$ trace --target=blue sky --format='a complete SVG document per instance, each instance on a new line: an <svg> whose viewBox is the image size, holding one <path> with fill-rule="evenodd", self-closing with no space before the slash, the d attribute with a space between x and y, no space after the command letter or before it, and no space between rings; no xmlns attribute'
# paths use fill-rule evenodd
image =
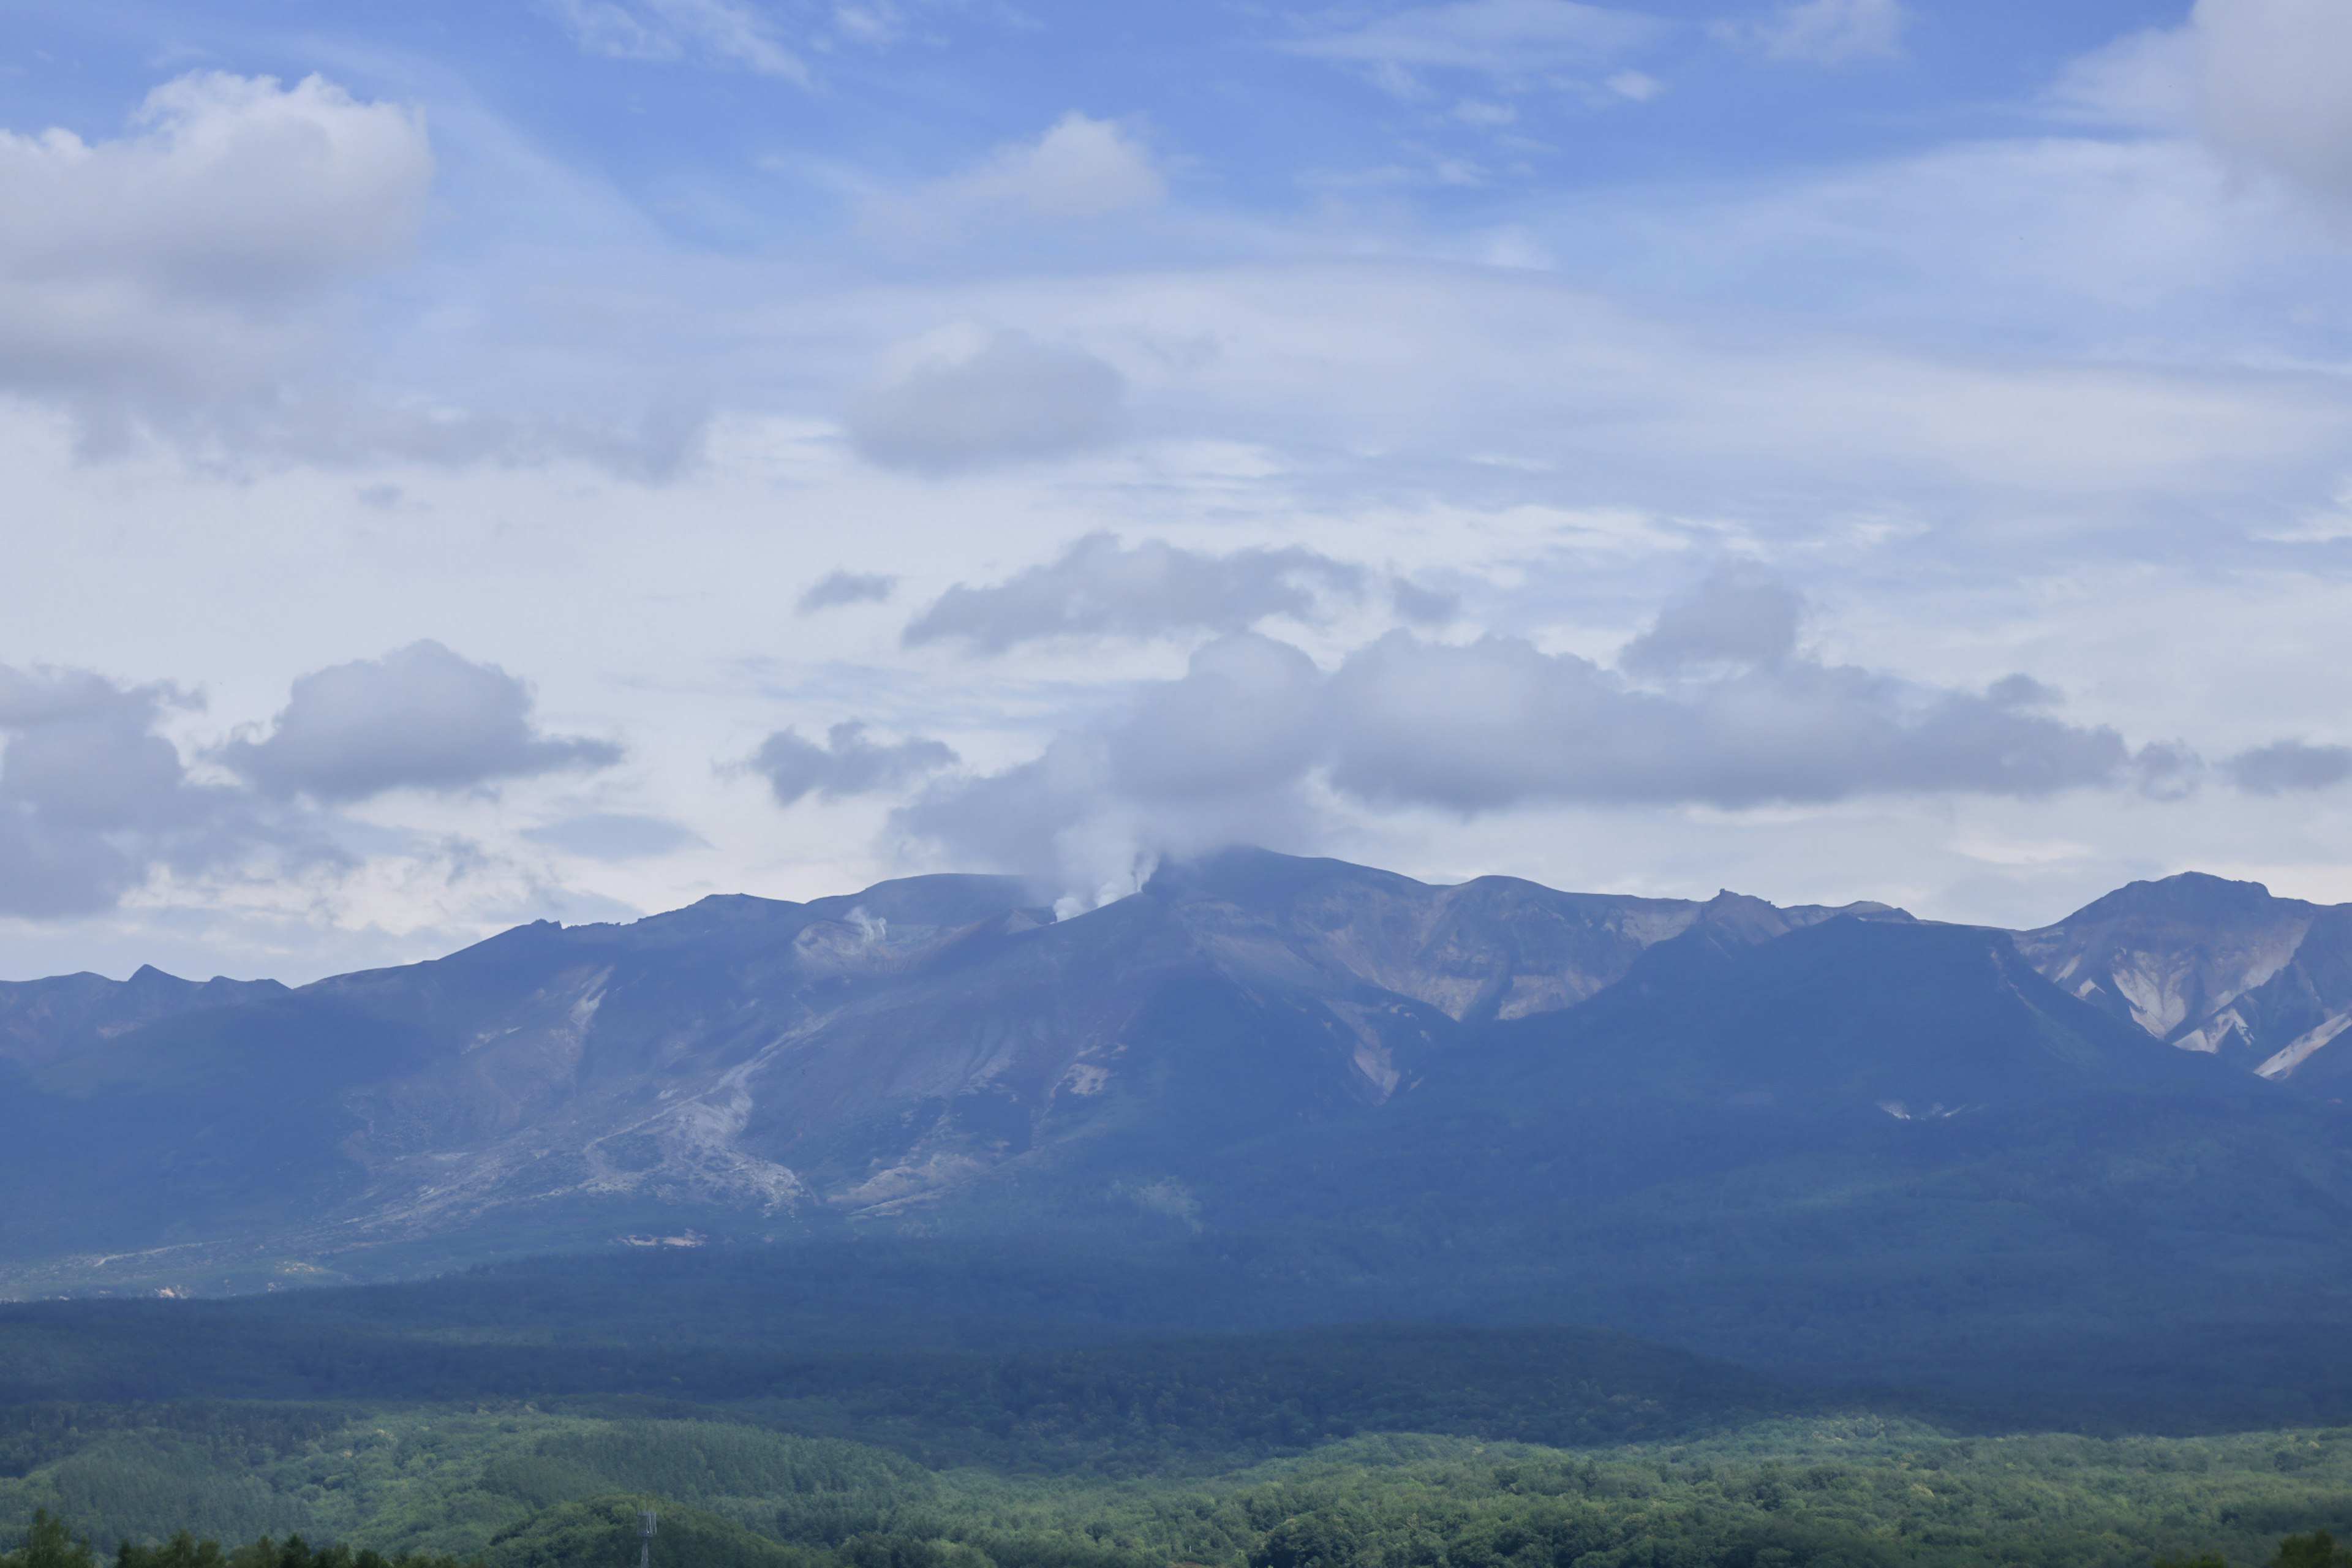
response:
<svg viewBox="0 0 2352 1568"><path fill-rule="evenodd" d="M164 966L292 977L434 952L520 918L616 919L726 890L805 898L912 869L1023 869L1076 910L1120 893L1158 858L1243 838L1449 879L1495 870L1606 890L1895 900L1938 917L2033 924L2129 878L2197 868L2352 899L2352 667L2341 580L2352 557L2352 15L2328 0L2046 5L1881 0L1093 6L891 1L553 0L503 5L27 4L0 28L0 446L12 563L0 594L0 973Z"/></svg>

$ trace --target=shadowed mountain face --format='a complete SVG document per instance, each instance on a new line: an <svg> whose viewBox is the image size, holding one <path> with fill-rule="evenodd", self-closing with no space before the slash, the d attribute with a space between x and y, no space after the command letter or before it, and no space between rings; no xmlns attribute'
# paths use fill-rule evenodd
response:
<svg viewBox="0 0 2352 1568"><path fill-rule="evenodd" d="M2137 1333L2147 1279L2168 1279L2188 1303L2286 1301L2336 1312L2352 1217L2345 1113L2303 1088L2328 1058L2258 1076L2263 1041L2326 1026L2352 971L2346 915L2205 879L2131 888L2042 932L1925 925L1885 906L1785 910L1727 892L1706 902L1566 894L1504 878L1439 889L1348 864L1235 851L1164 870L1138 896L1057 922L1036 890L1004 878L920 877L805 905L728 897L625 926L526 926L437 962L267 991L28 1049L0 1110L0 1268L16 1289L393 1276L555 1247L858 1238L1181 1251L1187 1305L1162 1328L1379 1316L1603 1322L1818 1372L1991 1334L2011 1363L2055 1378L2068 1362L2050 1323ZM2253 1043L2229 1053L2172 1047L2228 1008Z"/></svg>
<svg viewBox="0 0 2352 1568"><path fill-rule="evenodd" d="M27 982L0 983L0 1075L81 1050L141 1026L195 1011L261 1001L286 994L287 988L276 981L239 982L218 977L205 983L186 982L148 965L122 983L86 973Z"/></svg>

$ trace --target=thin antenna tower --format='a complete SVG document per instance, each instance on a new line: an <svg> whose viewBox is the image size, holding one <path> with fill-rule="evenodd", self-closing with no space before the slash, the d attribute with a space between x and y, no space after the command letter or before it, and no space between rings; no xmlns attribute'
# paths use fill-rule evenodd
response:
<svg viewBox="0 0 2352 1568"><path fill-rule="evenodd" d="M640 1511L640 1525L641 1549L639 1568L650 1568L650 1544L656 1533L656 1517L655 1510L646 1509Z"/></svg>

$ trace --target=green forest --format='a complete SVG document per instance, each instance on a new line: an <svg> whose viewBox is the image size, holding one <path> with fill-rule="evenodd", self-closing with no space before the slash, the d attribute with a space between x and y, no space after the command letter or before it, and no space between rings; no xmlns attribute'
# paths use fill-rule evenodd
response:
<svg viewBox="0 0 2352 1568"><path fill-rule="evenodd" d="M28 1568L632 1568L639 1510L656 1510L656 1568L2352 1568L2331 1538L2352 1539L2352 1429L2277 1415L2238 1423L2177 1415L2162 1436L2129 1419L2138 1393L2058 1423L1892 1391L1799 1385L1722 1361L1600 1329L1381 1324L960 1350L891 1344L887 1274L868 1270L876 1310L833 1342L803 1332L786 1292L726 1271L686 1271L664 1293L579 1289L560 1271L541 1294L486 1282L219 1301L42 1302L0 1307L0 1548Z"/></svg>
<svg viewBox="0 0 2352 1568"><path fill-rule="evenodd" d="M24 1405L6 1410L0 1532L19 1544L5 1568L68 1568L114 1558L125 1568L622 1568L635 1561L637 1510L658 1511L655 1562L663 1568L1796 1568L1802 1564L2245 1565L2352 1568L2352 1556L2316 1533L2352 1530L2352 1429L2160 1438L1954 1435L1916 1420L1855 1413L1766 1418L1686 1440L1562 1447L1413 1434L1365 1435L1217 1474L1135 1474L1072 1456L1061 1469L921 1464L895 1449L730 1419L592 1416L519 1405L345 1406L217 1403L152 1406Z"/></svg>

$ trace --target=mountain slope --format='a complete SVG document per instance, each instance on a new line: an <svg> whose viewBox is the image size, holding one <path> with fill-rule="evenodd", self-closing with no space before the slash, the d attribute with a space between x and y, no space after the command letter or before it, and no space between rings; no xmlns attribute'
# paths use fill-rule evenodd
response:
<svg viewBox="0 0 2352 1568"><path fill-rule="evenodd" d="M2017 945L2041 973L2075 995L2183 1049L2214 1054L2271 1078L2300 1078L2307 1086L2352 1079L2352 1047L2327 1054L2326 1048L2352 1024L2352 910L2273 897L2263 885L2190 873L2120 889L2052 926L2017 934Z"/></svg>
<svg viewBox="0 0 2352 1568"><path fill-rule="evenodd" d="M286 994L287 987L273 980L241 982L220 977L200 983L183 980L145 965L125 982L86 973L32 981L0 983L0 1075L85 1049L141 1026L197 1011L265 1000Z"/></svg>
<svg viewBox="0 0 2352 1568"><path fill-rule="evenodd" d="M1570 1007L1617 982L1648 948L1696 927L1727 930L1725 904L1565 894L1505 878L1440 889L1347 864L1235 851L1166 870L1140 896L1057 923L1027 886L1007 878L920 877L805 905L725 897L625 926L525 926L435 963L347 975L236 1005L202 1008L47 1054L0 1111L0 1174L43 1198L0 1216L0 1247L17 1255L238 1242L302 1261L412 1247L488 1226L508 1246L566 1244L683 1225L782 1236L902 1215L997 1173L1086 1166L1091 1147L1116 1145L1139 1169L1150 1149L1222 1148L1300 1124L1359 1117L1401 1090L1417 1062L1487 1023ZM1190 1224L1183 1190L1119 1173L1076 1205L1112 1228ZM77 1144L102 1102L137 1136L92 1165ZM1750 942L1830 916L1738 900L1749 913L1735 939Z"/></svg>
<svg viewBox="0 0 2352 1568"><path fill-rule="evenodd" d="M1498 1027L1379 1127L1223 1159L1227 1184L1201 1214L1214 1226L1280 1206L1283 1244L1326 1258L1344 1245L1358 1268L1414 1282L1425 1311L1604 1322L1794 1374L1896 1381L2033 1407L2116 1396L2142 1378L2152 1400L2189 1380L2275 1390L2311 1377L2343 1392L2352 1370L2336 1346L2352 1320L2352 1126L2341 1110L2201 1055L2175 1050L2040 979L1998 931L1842 921L1694 963L1662 945L1626 981L1577 1010Z"/></svg>
<svg viewBox="0 0 2352 1568"><path fill-rule="evenodd" d="M897 1300L903 1334L972 1332L990 1303L1055 1297L1050 1320L1098 1332L1216 1331L1369 1319L1596 1323L1806 1376L1904 1381L2042 1402L2200 1377L2275 1391L2305 1372L2351 1389L2352 1217L2352 1118L2326 1093L2328 1047L2268 1079L2219 1052L2176 1048L2200 1018L2234 1007L2259 1039L2326 1026L2345 982L2352 912L2292 906L2228 883L2138 886L2044 933L1920 923L1883 906L1786 910L1728 892L1703 903L1563 894L1500 878L1441 889L1347 864L1238 852L1167 868L1139 895L1058 922L1019 881L920 877L808 904L722 898L627 926L524 927L442 960L160 1018L37 1060L0 1097L0 1267L15 1290L247 1287L278 1279L413 1276L521 1253L702 1245L809 1275L811 1285L749 1290L759 1312L852 1342ZM719 1308L689 1290L668 1309L688 1338Z"/></svg>
<svg viewBox="0 0 2352 1568"><path fill-rule="evenodd" d="M1271 1290L1297 1312L1677 1324L1692 1344L1825 1367L1892 1321L2013 1323L2059 1300L2117 1322L2136 1271L2191 1282L2216 1300L2306 1288L2346 1260L2345 1136L2315 1051L2284 1085L2151 1036L2109 977L2156 952L2189 1028L2198 1006L2237 1006L2272 1034L2325 1026L2342 981L2343 917L2221 884L2209 950L2194 951L2201 884L2128 889L2093 917L2027 936L1918 923L1885 906L1785 910L1727 892L1704 903L1568 894L1503 878L1439 889L1346 863L1237 851L1166 868L1139 895L1059 922L1016 879L919 877L807 905L730 897L625 926L527 926L444 959L163 1018L48 1055L0 1100L1 1274L17 1290L406 1277L491 1258L614 1244L798 1242L876 1233L968 1241L1022 1237L1100 1251L1209 1247L1216 1261L1197 1326L1264 1325Z"/></svg>

